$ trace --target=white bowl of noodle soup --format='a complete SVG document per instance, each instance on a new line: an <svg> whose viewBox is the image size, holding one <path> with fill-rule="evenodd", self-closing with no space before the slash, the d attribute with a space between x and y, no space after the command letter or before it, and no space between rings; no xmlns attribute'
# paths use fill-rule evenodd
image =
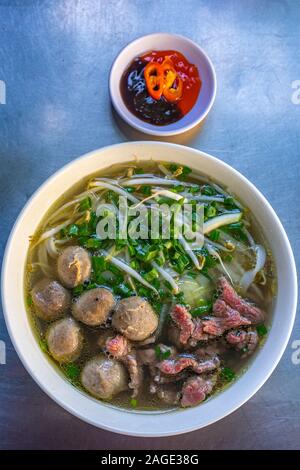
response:
<svg viewBox="0 0 300 470"><path fill-rule="evenodd" d="M43 184L30 199L20 214L9 237L4 257L2 272L2 299L7 327L14 346L22 362L31 376L48 395L66 410L81 419L96 426L113 432L135 436L168 436L193 431L215 422L231 413L252 397L268 378L278 363L287 345L292 329L295 317L297 298L297 283L294 257L286 234L275 212L261 193L243 176L224 162L201 151L169 143L151 142L134 142L114 145L90 152L68 164L58 171ZM243 375L226 389L207 400L197 407L163 412L129 411L100 402L74 387L63 377L42 352L36 341L26 310L24 294L24 272L28 249L28 239L36 230L46 212L66 191L83 178L115 163L126 163L137 157L140 161L152 159L186 165L212 178L233 192L254 215L272 251L277 273L278 289L274 304L269 333L266 340Z"/></svg>

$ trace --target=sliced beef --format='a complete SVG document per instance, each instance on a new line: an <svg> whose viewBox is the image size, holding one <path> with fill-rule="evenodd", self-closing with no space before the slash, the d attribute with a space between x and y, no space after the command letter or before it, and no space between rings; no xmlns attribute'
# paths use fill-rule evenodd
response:
<svg viewBox="0 0 300 470"><path fill-rule="evenodd" d="M195 373L200 374L214 370L220 365L220 361L217 355L204 359L197 358L195 355L189 354L183 354L171 359L167 359L160 362L155 366L160 370L160 372L166 375L175 375L180 373L187 368L192 369Z"/></svg>
<svg viewBox="0 0 300 470"><path fill-rule="evenodd" d="M186 344L191 336L194 330L195 326L191 315L185 307L181 305L175 305L171 311L170 315L172 319L179 328L180 332L179 339L181 344Z"/></svg>
<svg viewBox="0 0 300 470"><path fill-rule="evenodd" d="M202 322L203 331L208 334L212 336L219 336L223 335L225 331L233 328L237 328L241 326L246 326L252 324L249 320L241 315L238 311L232 308L228 305L222 300L218 299L214 305L213 311L216 316L206 317Z"/></svg>
<svg viewBox="0 0 300 470"><path fill-rule="evenodd" d="M238 311L242 315L248 319L252 324L258 324L263 322L265 315L263 311L245 300L238 295L232 286L224 276L219 279L218 286L221 292L220 298L224 300L224 302L234 309Z"/></svg>
<svg viewBox="0 0 300 470"><path fill-rule="evenodd" d="M202 402L206 397L206 396L212 392L214 385L214 380L210 378L205 379L199 376L193 376L188 378L183 387L182 390L181 406L184 407L195 406Z"/></svg>
<svg viewBox="0 0 300 470"><path fill-rule="evenodd" d="M194 322L194 329L192 334L189 340L189 345L193 347L194 346L196 346L199 341L207 341L211 338L209 334L203 330L203 321L200 319L195 319Z"/></svg>
<svg viewBox="0 0 300 470"><path fill-rule="evenodd" d="M238 351L242 351L245 357L253 353L257 346L259 342L259 338L257 332L252 330L248 331L235 329L226 334L226 341Z"/></svg>
<svg viewBox="0 0 300 470"><path fill-rule="evenodd" d="M186 349L186 347L195 347L199 341L208 341L216 337L222 336L225 332L233 328L238 328L242 326L249 326L254 320L254 316L256 313L255 322L260 322L263 317L262 311L246 302L238 296L225 278L221 278L219 282L220 286L225 286L220 297L215 302L213 308L213 315L208 317L193 319L187 308L180 305L175 305L170 314L175 325L171 326L169 337L174 344L181 346L181 349ZM230 297L231 304L227 301L229 296L228 293L229 289L232 294Z"/></svg>

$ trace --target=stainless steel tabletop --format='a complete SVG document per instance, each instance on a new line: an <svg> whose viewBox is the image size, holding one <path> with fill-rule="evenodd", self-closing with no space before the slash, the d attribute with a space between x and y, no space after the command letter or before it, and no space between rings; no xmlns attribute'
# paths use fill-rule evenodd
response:
<svg viewBox="0 0 300 470"><path fill-rule="evenodd" d="M300 84L300 28L300 2L277 0L184 0L140 0L52 0L0 0L0 248L1 256L14 221L25 202L47 177L63 165L79 155L102 146L127 140L139 140L145 137L123 125L114 117L108 97L108 75L111 64L119 50L131 40L143 34L161 31L180 33L193 39L205 49L215 65L218 81L218 90L215 104L202 128L183 136L168 140L187 144L212 154L229 163L251 180L269 200L284 224L299 263L300 221L299 179L300 173L300 99L296 89ZM300 355L295 348L300 347L300 322L298 318L284 357L270 379L250 401L230 416L202 430L176 437L153 439L132 438L112 434L89 426L66 412L47 397L25 371L12 347L1 312L0 321L0 340L6 344L6 365L0 365L0 448L83 449L252 449L300 448Z"/></svg>

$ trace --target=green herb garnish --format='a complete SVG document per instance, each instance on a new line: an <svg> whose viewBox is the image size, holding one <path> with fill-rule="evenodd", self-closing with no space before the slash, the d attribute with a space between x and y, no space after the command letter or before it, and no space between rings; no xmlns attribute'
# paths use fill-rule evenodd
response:
<svg viewBox="0 0 300 470"><path fill-rule="evenodd" d="M171 350L169 349L165 350L167 351L162 351L159 345L158 344L155 348L155 353L158 360L164 360L170 357L171 353Z"/></svg>
<svg viewBox="0 0 300 470"><path fill-rule="evenodd" d="M77 364L71 363L69 364L65 364L63 367L63 369L67 377L72 380L77 380L79 377L80 373L80 369Z"/></svg>
<svg viewBox="0 0 300 470"><path fill-rule="evenodd" d="M79 204L80 211L82 211L82 212L90 209L92 205L91 198L89 197L85 197L87 198L82 199Z"/></svg>
<svg viewBox="0 0 300 470"><path fill-rule="evenodd" d="M262 337L266 335L268 331L265 325L263 324L261 324L256 326L256 330L259 336Z"/></svg>
<svg viewBox="0 0 300 470"><path fill-rule="evenodd" d="M229 367L223 367L220 374L222 378L223 379L228 382L229 382L235 379L236 375L234 371Z"/></svg>
<svg viewBox="0 0 300 470"><path fill-rule="evenodd" d="M39 341L39 345L41 349L44 353L48 353L48 346L47 342L45 338L41 338Z"/></svg>
<svg viewBox="0 0 300 470"><path fill-rule="evenodd" d="M218 241L220 234L220 230L216 229L214 230L213 230L208 234L210 235L208 235L211 240L216 242L217 241Z"/></svg>
<svg viewBox="0 0 300 470"><path fill-rule="evenodd" d="M203 301L200 305L192 309L191 310L190 312L193 317L196 317L201 316L207 313L211 312L212 308L212 302L207 302Z"/></svg>
<svg viewBox="0 0 300 470"><path fill-rule="evenodd" d="M26 300L27 306L30 307L33 305L33 302L31 294L28 294Z"/></svg>
<svg viewBox="0 0 300 470"><path fill-rule="evenodd" d="M133 398L130 400L130 404L132 408L136 408L138 403L137 400L138 399Z"/></svg>

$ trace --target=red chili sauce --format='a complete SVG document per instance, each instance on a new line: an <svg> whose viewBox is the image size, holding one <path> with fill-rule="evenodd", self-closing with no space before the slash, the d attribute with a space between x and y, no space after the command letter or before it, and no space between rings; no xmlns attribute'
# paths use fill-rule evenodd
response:
<svg viewBox="0 0 300 470"><path fill-rule="evenodd" d="M140 57L135 58L128 67L121 78L120 86L121 94L125 104L130 111L139 118L154 125L166 125L177 121L190 111L194 105L198 97L201 87L201 82L198 70L196 66L188 62L184 55L176 51L155 51L149 52ZM147 64L151 63L151 67Z"/></svg>

